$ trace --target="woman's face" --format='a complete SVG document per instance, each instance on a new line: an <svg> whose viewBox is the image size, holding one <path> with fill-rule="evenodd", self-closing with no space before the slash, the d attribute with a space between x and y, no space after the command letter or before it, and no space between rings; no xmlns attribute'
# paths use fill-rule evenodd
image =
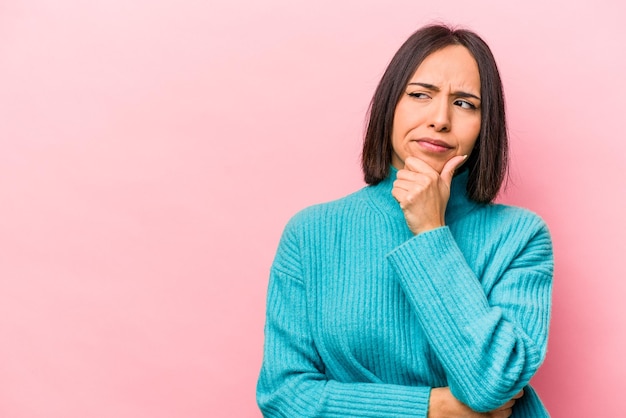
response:
<svg viewBox="0 0 626 418"><path fill-rule="evenodd" d="M470 155L479 133L481 121L480 76L476 61L465 47L458 45L446 47L431 54L419 65L409 82L395 109L392 134L392 165L399 169L403 169L405 159L409 156L420 158L440 173L448 160L457 155Z"/></svg>

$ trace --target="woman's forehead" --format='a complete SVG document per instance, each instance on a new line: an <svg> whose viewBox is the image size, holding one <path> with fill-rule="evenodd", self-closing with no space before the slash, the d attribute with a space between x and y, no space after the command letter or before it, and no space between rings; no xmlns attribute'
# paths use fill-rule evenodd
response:
<svg viewBox="0 0 626 418"><path fill-rule="evenodd" d="M463 46L457 45L451 45L430 54L421 62L409 80L409 83L413 83L418 82L430 84L438 88L451 87L480 90L480 75L477 62L468 49Z"/></svg>

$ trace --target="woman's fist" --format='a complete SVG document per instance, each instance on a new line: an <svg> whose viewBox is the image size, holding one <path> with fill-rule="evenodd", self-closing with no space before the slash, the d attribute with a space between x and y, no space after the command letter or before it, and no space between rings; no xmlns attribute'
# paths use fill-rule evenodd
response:
<svg viewBox="0 0 626 418"><path fill-rule="evenodd" d="M404 168L398 171L397 178L393 185L392 194L402 209L409 228L415 235L445 225L445 211L450 194L450 186L454 172L463 162L467 156L456 156L447 161L440 174L424 161L415 157L407 157Z"/></svg>

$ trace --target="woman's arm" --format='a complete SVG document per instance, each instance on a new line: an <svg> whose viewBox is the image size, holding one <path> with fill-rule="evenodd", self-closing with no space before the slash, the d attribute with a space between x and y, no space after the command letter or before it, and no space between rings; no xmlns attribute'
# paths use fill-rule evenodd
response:
<svg viewBox="0 0 626 418"><path fill-rule="evenodd" d="M409 228L416 235L388 255L400 282L431 344L446 372L452 394L476 411L494 410L509 400L525 386L543 361L546 350L551 301L553 262L551 241L545 224L536 216L528 212L520 212L517 217L509 217L511 230L501 237L500 259L488 261L497 271L489 277L477 277L466 261L449 228L444 225L444 214L450 194L450 187L454 171L465 158L457 156L449 160L440 174L419 158L407 157L404 169L399 171L392 192L403 211ZM495 214L478 222L490 222L500 214Z"/></svg>
<svg viewBox="0 0 626 418"><path fill-rule="evenodd" d="M553 263L551 241L546 227L539 218L528 213L515 227L513 239L503 240L503 252L513 253L508 259L508 265L499 266L500 272L486 291L483 286L486 278L478 278L469 266L448 227L441 227L415 236L388 255L402 287L418 317L428 339L445 369L452 394L476 411L487 411L495 409L511 398L524 387L535 373L545 357L549 322Z"/></svg>

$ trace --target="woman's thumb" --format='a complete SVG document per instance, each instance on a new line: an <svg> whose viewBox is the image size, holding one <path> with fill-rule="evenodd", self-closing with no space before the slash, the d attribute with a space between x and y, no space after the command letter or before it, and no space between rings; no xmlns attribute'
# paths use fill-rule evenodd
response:
<svg viewBox="0 0 626 418"><path fill-rule="evenodd" d="M447 161L442 170L440 176L446 183L449 186L451 183L453 175L456 169L468 158L467 154L462 156L456 156Z"/></svg>

